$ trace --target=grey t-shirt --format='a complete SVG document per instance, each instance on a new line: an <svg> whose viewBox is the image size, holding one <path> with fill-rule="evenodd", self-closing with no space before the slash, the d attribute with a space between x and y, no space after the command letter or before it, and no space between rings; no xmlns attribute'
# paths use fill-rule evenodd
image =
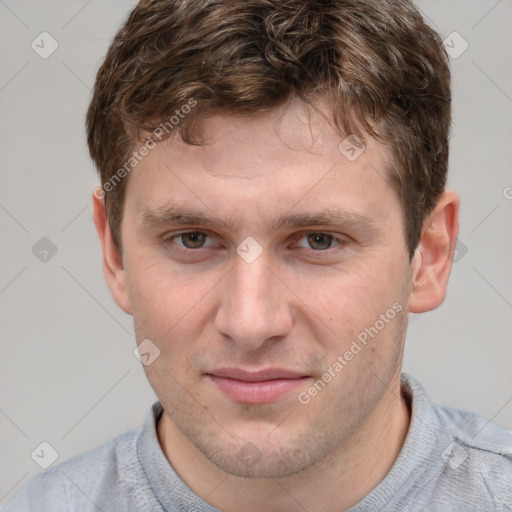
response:
<svg viewBox="0 0 512 512"><path fill-rule="evenodd" d="M396 461L384 479L361 501L351 508L349 512L378 511L462 511L512 511L512 432L495 425L477 414L431 405L422 386L410 376L402 374L402 389L411 406L411 423L405 442ZM6 512L36 511L41 512L131 512L216 512L217 510L192 492L175 472L162 451L157 438L156 426L162 412L162 405L157 401L148 413L142 428L130 431L87 453L70 459L35 476L26 484L7 506Z"/></svg>

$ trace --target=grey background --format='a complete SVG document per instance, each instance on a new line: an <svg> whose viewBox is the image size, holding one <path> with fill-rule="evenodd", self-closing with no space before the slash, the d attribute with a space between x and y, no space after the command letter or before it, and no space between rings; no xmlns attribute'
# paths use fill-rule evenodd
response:
<svg viewBox="0 0 512 512"><path fill-rule="evenodd" d="M74 0L70 1L0 0L1 73L0 77L1 153L0 222L3 242L0 249L0 433L0 502L5 504L31 476L42 470L29 455L44 440L58 451L57 463L98 445L131 428L138 427L155 397L133 352L135 345L130 317L119 310L111 298L102 274L100 248L91 218L91 194L98 181L87 151L84 133L84 116L96 72L113 34L135 2L116 0ZM449 186L462 197L459 259L454 265L446 301L435 311L411 318L404 369L422 382L434 402L476 411L501 425L512 428L512 286L512 198L512 187L512 120L512 0L426 0L418 3L429 22L445 37L457 30L470 46L453 63L454 121ZM60 46L48 59L42 59L30 46L42 31L48 31ZM58 252L43 263L31 250L42 237L50 238Z"/></svg>

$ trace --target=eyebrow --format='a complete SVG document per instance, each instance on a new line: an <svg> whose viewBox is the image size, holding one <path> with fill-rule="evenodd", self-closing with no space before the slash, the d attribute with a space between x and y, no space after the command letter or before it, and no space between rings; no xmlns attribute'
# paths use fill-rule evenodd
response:
<svg viewBox="0 0 512 512"><path fill-rule="evenodd" d="M363 228L370 229L374 231L378 230L378 224L375 218L361 213L348 210L338 209L331 209L316 213L309 213L288 215L276 220L272 226L272 229L289 228L300 228L315 225L331 225L356 228Z"/></svg>
<svg viewBox="0 0 512 512"><path fill-rule="evenodd" d="M154 210L149 210L143 213L140 217L143 226L156 225L172 225L176 224L183 225L195 225L216 226L228 229L235 223L227 223L215 215L207 215L201 211L172 205L171 206Z"/></svg>
<svg viewBox="0 0 512 512"><path fill-rule="evenodd" d="M320 212L293 214L287 214L272 221L268 227L269 231L289 228L303 228L308 226L329 225L358 229L364 229L376 232L380 230L378 222L374 217L354 211L337 208L332 208ZM236 231L240 225L239 220L233 217L225 221L213 214L207 214L198 210L171 205L167 207L146 211L140 217L143 226L159 225L164 226L170 225L222 227L232 232Z"/></svg>

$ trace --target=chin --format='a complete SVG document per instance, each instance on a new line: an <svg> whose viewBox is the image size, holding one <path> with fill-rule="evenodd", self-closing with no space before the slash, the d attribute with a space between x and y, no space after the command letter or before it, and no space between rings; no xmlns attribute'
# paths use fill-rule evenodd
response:
<svg viewBox="0 0 512 512"><path fill-rule="evenodd" d="M225 445L221 440L205 443L195 442L196 447L210 462L223 471L231 475L243 478L283 478L298 474L313 466L328 455L333 450L319 439L305 439L300 436L292 436L287 439L279 438L272 441L259 438L251 440L247 437L243 440L236 440L231 439Z"/></svg>
<svg viewBox="0 0 512 512"><path fill-rule="evenodd" d="M254 479L259 478L271 479L288 477L299 473L308 468L311 464L305 462L303 457L297 458L293 460L283 458L280 453L270 453L260 451L257 460L252 461L245 459L240 460L239 453L235 453L229 456L225 454L209 460L224 472L237 477Z"/></svg>

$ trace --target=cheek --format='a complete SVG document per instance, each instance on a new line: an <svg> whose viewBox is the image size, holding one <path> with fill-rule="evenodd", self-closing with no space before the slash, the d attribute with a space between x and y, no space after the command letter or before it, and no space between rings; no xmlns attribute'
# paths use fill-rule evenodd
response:
<svg viewBox="0 0 512 512"><path fill-rule="evenodd" d="M334 325L350 327L359 323L387 303L396 291L397 282L391 283L385 277L390 272L378 270L375 265L358 264L345 269L333 270L303 277L297 287L305 301L316 311L322 312L322 318Z"/></svg>
<svg viewBox="0 0 512 512"><path fill-rule="evenodd" d="M208 323L209 314L211 314L211 298L209 303L208 292L212 286L208 279L195 279L172 271L167 263L156 263L145 267L133 273L130 282L130 294L132 299L134 328L137 342L148 339L158 347L158 357L150 364L143 368L149 382L159 397L163 397L170 403L180 402L180 382L184 381L185 374L190 374L194 359L193 355L198 352L198 345L205 337L202 333ZM192 371L192 377L185 378L197 379L196 375Z"/></svg>
<svg viewBox="0 0 512 512"><path fill-rule="evenodd" d="M328 275L316 282L317 286L305 285L303 289L304 296L308 298L308 303L312 305L310 316L317 326L324 322L329 328L327 337L325 327L321 339L331 361L335 361L337 356L351 350L358 355L347 354L351 361L357 359L360 363L350 366L359 366L369 360L377 361L389 354L392 359L400 342L396 333L402 330L398 322L407 308L404 293L404 275L396 259L388 264L360 264L356 270L340 271L335 275ZM353 342L361 346L360 352Z"/></svg>
<svg viewBox="0 0 512 512"><path fill-rule="evenodd" d="M152 337L158 340L170 339L184 330L189 330L199 326L198 318L204 314L204 306L207 301L208 292L215 283L206 276L195 276L191 273L176 272L167 262L156 262L138 266L128 266L128 288L133 309L134 323L136 327L137 337Z"/></svg>

